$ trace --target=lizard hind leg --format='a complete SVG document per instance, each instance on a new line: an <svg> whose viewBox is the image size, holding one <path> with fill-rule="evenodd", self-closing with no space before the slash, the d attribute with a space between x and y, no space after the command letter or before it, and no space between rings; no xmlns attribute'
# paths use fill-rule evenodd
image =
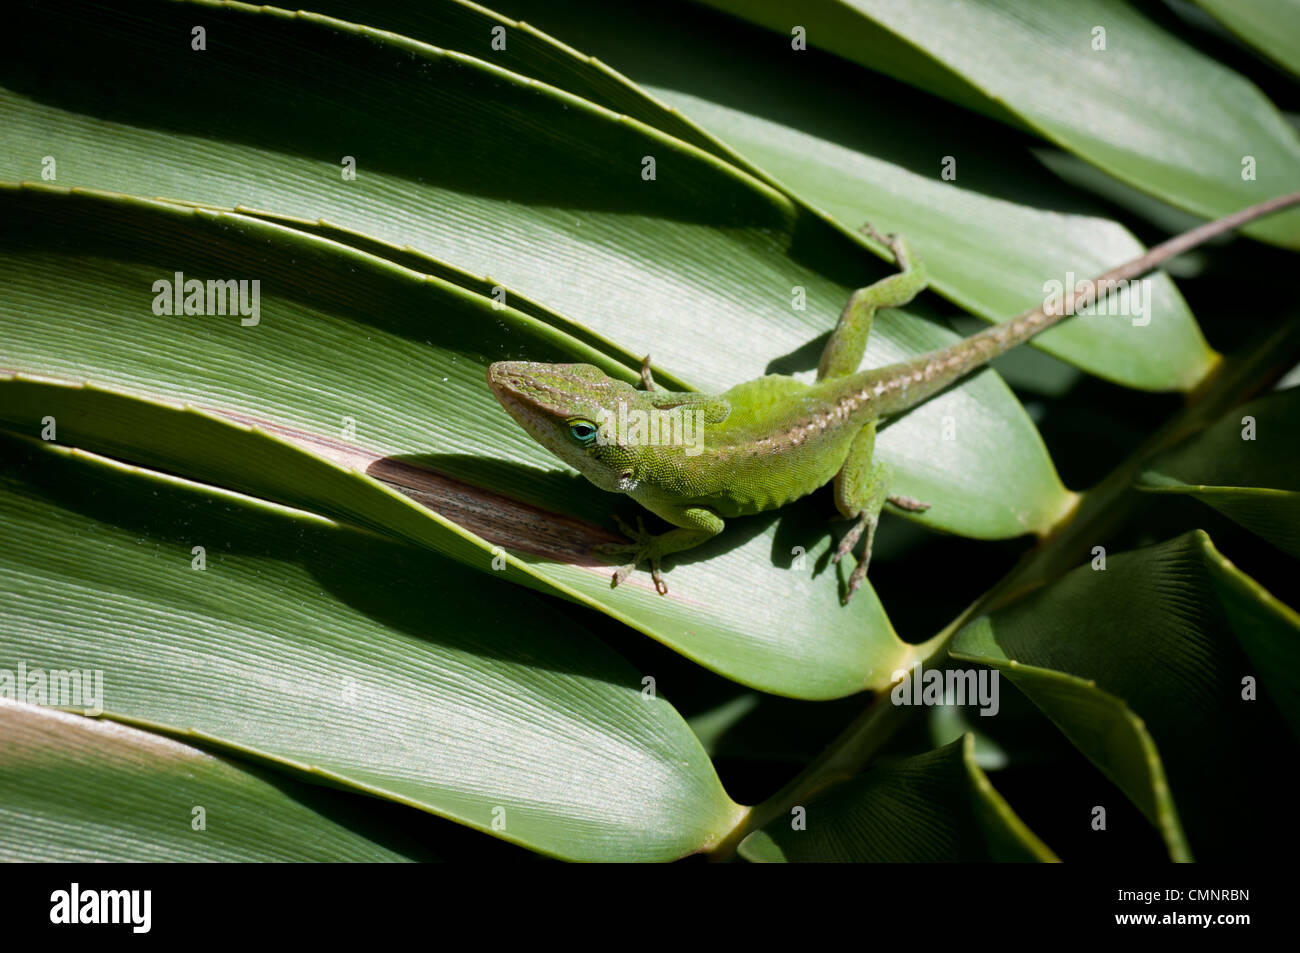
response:
<svg viewBox="0 0 1300 953"><path fill-rule="evenodd" d="M927 286L925 270L906 241L900 236L881 237L872 231L872 236L891 249L900 271L853 292L841 313L836 326L822 353L818 367L817 380L821 381L848 376L857 372L864 356L868 338L875 314L881 308L901 307L909 302Z"/></svg>
<svg viewBox="0 0 1300 953"><path fill-rule="evenodd" d="M844 463L833 482L834 496L837 508L844 517L855 521L839 544L833 557L837 563L854 550L860 540L864 543L857 564L850 575L842 601L846 605L865 580L870 561L875 530L888 495L889 473L884 465L873 460L875 425L873 421L862 428L854 439Z"/></svg>

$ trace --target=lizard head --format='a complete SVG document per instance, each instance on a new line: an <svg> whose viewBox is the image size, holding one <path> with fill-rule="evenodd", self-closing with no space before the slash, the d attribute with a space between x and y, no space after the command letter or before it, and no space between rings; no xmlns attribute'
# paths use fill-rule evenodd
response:
<svg viewBox="0 0 1300 953"><path fill-rule="evenodd" d="M537 441L604 490L627 491L636 485L640 453L645 448L608 439L609 429L601 426L618 415L621 408L650 408L649 395L627 383L611 378L595 366L584 364L553 364L529 362L496 362L487 369L487 381L501 405Z"/></svg>

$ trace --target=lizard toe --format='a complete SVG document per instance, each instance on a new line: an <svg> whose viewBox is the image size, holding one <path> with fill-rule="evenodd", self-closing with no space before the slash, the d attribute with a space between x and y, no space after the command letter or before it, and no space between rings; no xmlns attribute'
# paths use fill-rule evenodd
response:
<svg viewBox="0 0 1300 953"><path fill-rule="evenodd" d="M923 512L931 508L931 503L920 501L910 497L899 495L892 495L887 498L889 503L903 510L913 512Z"/></svg>
<svg viewBox="0 0 1300 953"><path fill-rule="evenodd" d="M853 596L861 587L866 580L867 570L869 563L869 558L867 558L857 564L850 576L846 587L846 591L841 604L848 605Z"/></svg>
<svg viewBox="0 0 1300 953"><path fill-rule="evenodd" d="M661 595L667 595L668 588L662 574L659 562L656 558L652 563L651 574L656 590Z"/></svg>
<svg viewBox="0 0 1300 953"><path fill-rule="evenodd" d="M613 574L611 578L611 588L615 588L627 580L635 571L636 567L636 563L630 563L619 567Z"/></svg>

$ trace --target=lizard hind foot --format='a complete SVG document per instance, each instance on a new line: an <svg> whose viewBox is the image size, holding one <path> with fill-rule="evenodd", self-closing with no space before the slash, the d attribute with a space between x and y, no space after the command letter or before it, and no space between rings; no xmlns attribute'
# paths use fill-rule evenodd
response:
<svg viewBox="0 0 1300 953"><path fill-rule="evenodd" d="M879 520L878 515L872 510L864 510L856 518L853 525L839 544L833 557L833 561L838 563L853 550L861 538L863 542L862 553L849 577L841 603L847 606L853 595L865 582L871 559L875 530Z"/></svg>
<svg viewBox="0 0 1300 953"><path fill-rule="evenodd" d="M868 511L862 511L855 520L853 524L838 545L832 558L833 562L838 563L852 551L871 521Z"/></svg>

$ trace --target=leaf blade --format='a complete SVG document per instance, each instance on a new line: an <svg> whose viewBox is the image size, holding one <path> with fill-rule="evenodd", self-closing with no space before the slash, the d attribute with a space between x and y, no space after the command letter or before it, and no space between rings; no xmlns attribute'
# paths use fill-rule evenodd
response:
<svg viewBox="0 0 1300 953"><path fill-rule="evenodd" d="M314 776L431 812L541 852L573 859L668 859L709 847L731 829L742 809L730 802L691 730L667 702L645 703L637 673L600 643L536 601L435 556L316 517L73 450L5 435L1 604L10 623L0 638L4 653L44 669L81 667L105 671L104 708L112 717L217 744ZM29 559L32 539L41 540L42 560ZM460 599L464 592L479 592L482 603Z"/></svg>
<svg viewBox="0 0 1300 953"><path fill-rule="evenodd" d="M1231 70L1159 29L1128 4L1113 0L1043 4L1025 0L972 4L951 0L903 3L888 0L819 1L801 8L798 18L816 43L851 60L1034 131L1128 183L1194 213L1213 219L1300 187L1300 138L1256 87ZM699 0L789 36L792 17L780 3L771 1ZM1288 248L1300 247L1300 213L1292 212L1246 227L1246 234ZM1242 142L1252 143L1252 156L1277 172L1279 178L1263 188L1243 173ZM988 57L990 48L1015 50L1012 57ZM1094 48L1098 28L1104 31L1104 49ZM1064 115L1059 104L1072 104Z"/></svg>
<svg viewBox="0 0 1300 953"><path fill-rule="evenodd" d="M374 823L337 793L226 761L199 749L133 728L18 703L0 696L0 830L0 852L8 861L47 862L392 862L435 859L391 826Z"/></svg>

